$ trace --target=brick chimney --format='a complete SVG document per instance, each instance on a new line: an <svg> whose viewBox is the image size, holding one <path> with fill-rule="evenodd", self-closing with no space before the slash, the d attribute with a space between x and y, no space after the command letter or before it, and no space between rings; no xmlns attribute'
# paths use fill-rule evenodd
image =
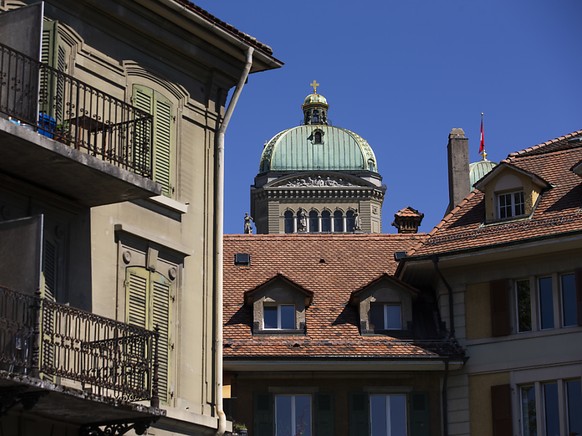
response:
<svg viewBox="0 0 582 436"><path fill-rule="evenodd" d="M463 199L469 194L470 190L469 159L468 140L462 128L453 128L450 133L448 139L447 151L448 155L448 170L449 192L449 204L446 213L450 212Z"/></svg>

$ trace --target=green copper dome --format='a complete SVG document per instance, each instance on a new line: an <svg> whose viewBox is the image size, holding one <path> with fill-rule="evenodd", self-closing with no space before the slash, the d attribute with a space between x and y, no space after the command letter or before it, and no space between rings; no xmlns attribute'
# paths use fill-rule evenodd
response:
<svg viewBox="0 0 582 436"><path fill-rule="evenodd" d="M328 105L325 97L316 92L316 83L314 80L314 92L306 97L302 106L304 114L304 124L280 132L266 143L262 153L260 164L260 172L265 173L271 171L306 171L315 170L338 171L363 171L378 172L376 158L372 149L365 139L353 132L346 129L328 125L327 114Z"/></svg>
<svg viewBox="0 0 582 436"><path fill-rule="evenodd" d="M494 162L485 159L480 161L471 163L469 164L470 184L472 190L473 185L491 171L497 164Z"/></svg>

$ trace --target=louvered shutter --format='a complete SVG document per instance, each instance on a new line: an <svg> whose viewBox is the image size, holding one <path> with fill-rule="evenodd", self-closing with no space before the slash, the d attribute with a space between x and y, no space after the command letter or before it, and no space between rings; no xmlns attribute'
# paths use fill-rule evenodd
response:
<svg viewBox="0 0 582 436"><path fill-rule="evenodd" d="M360 436L369 434L369 409L368 394L364 393L355 393L350 395L349 402L349 436Z"/></svg>
<svg viewBox="0 0 582 436"><path fill-rule="evenodd" d="M491 386L492 427L494 436L511 436L513 431L512 428L512 418L511 395L511 388L509 384L493 386Z"/></svg>
<svg viewBox="0 0 582 436"><path fill-rule="evenodd" d="M490 283L490 300L491 320L492 336L494 337L510 335L511 331L511 320L510 299L509 286L510 282L507 280L498 280Z"/></svg>
<svg viewBox="0 0 582 436"><path fill-rule="evenodd" d="M173 126L172 105L170 101L159 93L151 89L141 85L134 85L133 92L133 105L153 116L153 180L161 184L163 196L172 196L173 191L172 182L172 156ZM146 168L150 158L144 151L136 150L135 163ZM139 138L141 132L137 132Z"/></svg>
<svg viewBox="0 0 582 436"><path fill-rule="evenodd" d="M136 138L140 138L134 144L132 160L133 165L144 173L147 173L150 169L150 146L149 133L142 130L145 128L140 124L137 125ZM132 102L135 107L151 115L153 112L153 90L141 85L134 85Z"/></svg>
<svg viewBox="0 0 582 436"><path fill-rule="evenodd" d="M579 326L582 326L582 269L577 269L575 272L576 299L577 307L577 321Z"/></svg>
<svg viewBox="0 0 582 436"><path fill-rule="evenodd" d="M171 345L169 336L171 285L168 279L158 273L151 273L152 281L152 298L151 302L152 316L151 328L153 329L157 326L159 330L158 349L158 360L159 364L158 377L158 382L159 396L162 401L167 400L169 365L169 350Z"/></svg>
<svg viewBox="0 0 582 436"><path fill-rule="evenodd" d="M153 166L154 180L162 185L162 193L167 196L172 196L171 175L171 158L172 128L172 107L169 101L159 94L155 93L154 120L154 153Z"/></svg>
<svg viewBox="0 0 582 436"><path fill-rule="evenodd" d="M267 393L258 393L254 395L254 431L252 434L255 436L274 436L273 404L273 398L271 394Z"/></svg>
<svg viewBox="0 0 582 436"><path fill-rule="evenodd" d="M55 59L57 34L56 30L57 26L57 21L49 21L45 19L43 22L42 41L41 50L41 62L46 65L55 66L54 57ZM47 70L43 69L40 78L40 104L39 109L41 113L44 113L54 118L54 111L50 102L54 100L54 94L55 86L50 81L50 77Z"/></svg>
<svg viewBox="0 0 582 436"><path fill-rule="evenodd" d="M57 276L58 272L57 268L58 262L58 257L57 246L52 241L45 239L43 246L43 274L44 278L43 297L52 301L56 301L57 285Z"/></svg>
<svg viewBox="0 0 582 436"><path fill-rule="evenodd" d="M427 394L423 392L413 392L410 396L411 405L410 406L411 413L410 414L410 420L411 436L426 436L430 435L430 423L429 402L429 398Z"/></svg>
<svg viewBox="0 0 582 436"><path fill-rule="evenodd" d="M126 319L129 324L145 328L148 328L149 320L149 291L150 283L148 270L142 267L128 267L126 275Z"/></svg>
<svg viewBox="0 0 582 436"><path fill-rule="evenodd" d="M315 396L315 435L322 436L334 436L334 423L333 400L333 395L321 393Z"/></svg>

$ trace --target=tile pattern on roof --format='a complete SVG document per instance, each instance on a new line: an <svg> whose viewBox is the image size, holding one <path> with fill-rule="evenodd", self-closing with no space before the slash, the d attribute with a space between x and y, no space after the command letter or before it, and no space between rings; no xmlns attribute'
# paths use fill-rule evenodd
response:
<svg viewBox="0 0 582 436"><path fill-rule="evenodd" d="M395 251L406 251L425 238L425 234L359 234L349 235L293 234L283 235L272 234L268 235L224 235L224 358L303 358L308 357L335 358L438 358L439 353L458 354L458 350L454 350L441 341L422 343L415 343L385 336L360 336L357 308L348 305L351 293L386 273L394 274L397 264L393 257ZM282 274L297 284L314 292L313 301L306 311L306 335L289 335L251 334L252 309L244 304L244 293L265 282L278 274ZM233 261L235 253L248 253L252 256L250 266L236 266Z"/></svg>
<svg viewBox="0 0 582 436"><path fill-rule="evenodd" d="M582 159L582 142L571 140L582 135L581 130L511 154L504 162L535 175L551 184L551 188L544 191L531 217L510 221L484 224L485 210L483 193L475 189L455 208L429 233L428 238L409 251L407 255L415 257L477 249L491 246L521 242L533 239L554 237L572 232L582 232L582 186L580 177L572 172L571 168Z"/></svg>

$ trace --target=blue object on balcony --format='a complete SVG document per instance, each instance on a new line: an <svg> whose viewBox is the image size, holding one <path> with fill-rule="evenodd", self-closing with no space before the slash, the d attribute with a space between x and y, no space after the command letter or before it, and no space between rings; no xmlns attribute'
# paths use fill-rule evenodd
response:
<svg viewBox="0 0 582 436"><path fill-rule="evenodd" d="M56 120L48 114L44 113L40 113L39 116L38 129L38 133L49 138L54 138L54 133L56 129Z"/></svg>

